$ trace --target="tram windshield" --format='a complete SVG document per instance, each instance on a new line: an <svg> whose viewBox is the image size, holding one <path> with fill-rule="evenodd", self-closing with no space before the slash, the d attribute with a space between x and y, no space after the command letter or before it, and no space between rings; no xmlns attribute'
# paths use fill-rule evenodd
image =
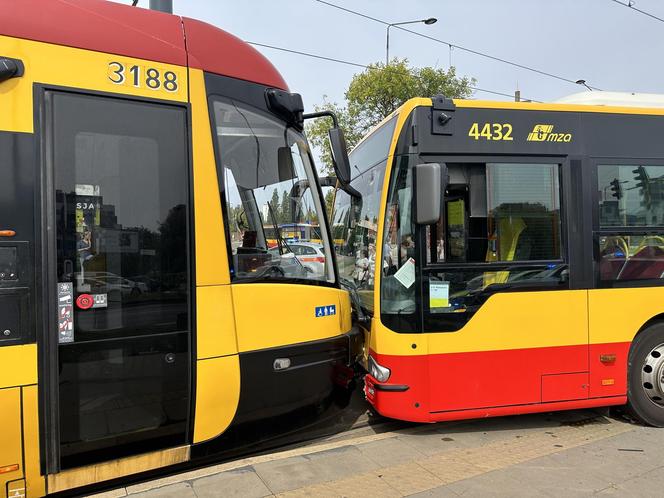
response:
<svg viewBox="0 0 664 498"><path fill-rule="evenodd" d="M268 114L233 101L218 98L213 105L224 194L228 236L232 252L232 271L234 280L295 279L334 281L330 245L324 228L323 206L317 188L300 188L304 184L316 186L317 182L307 142L302 134ZM312 264L295 254L281 230L273 229L288 224L314 224L321 227L321 238L309 243L325 255L323 263Z"/></svg>

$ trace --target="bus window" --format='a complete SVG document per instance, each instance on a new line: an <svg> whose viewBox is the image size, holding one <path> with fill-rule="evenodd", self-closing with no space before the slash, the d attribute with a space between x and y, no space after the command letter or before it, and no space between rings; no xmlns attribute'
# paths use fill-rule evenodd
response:
<svg viewBox="0 0 664 498"><path fill-rule="evenodd" d="M434 228L435 240L431 240L430 246L435 248L428 260L450 263L455 262L488 262L537 261L556 260L560 258L561 239L558 165L546 164L506 163L466 164L449 164L450 180L445 198L445 215Z"/></svg>
<svg viewBox="0 0 664 498"><path fill-rule="evenodd" d="M332 280L329 250L321 244L321 249L327 254L325 272L312 272L298 260L288 246L288 239L303 239L297 224L322 220L322 204L315 189L307 189L300 197L292 197L300 181L316 182L307 145L302 135L273 118L234 102L215 100L213 104L225 198L227 224L232 252L232 270L234 280L289 279Z"/></svg>
<svg viewBox="0 0 664 498"><path fill-rule="evenodd" d="M412 221L411 211L412 199L412 170L408 156L398 158L398 168L392 178L386 212L385 229L383 248L383 269L381 303L382 312L399 315L415 312L415 284L406 284L401 276L412 262L417 261L415 239L415 227Z"/></svg>
<svg viewBox="0 0 664 498"><path fill-rule="evenodd" d="M448 163L449 180L444 199L444 214L437 224L425 228L427 247L416 250L410 208L412 202L411 169L408 157L404 156L398 160L389 194L386 214L384 248L391 262L382 279L381 305L383 317L395 330L412 331L416 310L416 285L411 286L400 277L401 268L412 258L417 268L422 264L417 255L422 251L426 254L424 265L430 284L431 300L425 300L422 306L434 315L454 313L455 319L440 318L447 323L435 323L436 330L458 329L454 323L467 320L467 312L473 312L497 287L563 283L567 278L567 265L561 261L561 238L559 165L532 163Z"/></svg>
<svg viewBox="0 0 664 498"><path fill-rule="evenodd" d="M352 180L350 186L360 194L361 198L351 196L342 190L336 192L332 216L334 245L340 277L352 282L358 288L363 307L370 313L373 309L374 272L387 264L385 260L381 263L376 263L377 234L381 197L388 153L397 118L391 118L360 143L350 154Z"/></svg>
<svg viewBox="0 0 664 498"><path fill-rule="evenodd" d="M599 222L601 235L598 239L599 245L599 281L607 282L654 279L662 279L664 275L664 230L655 228L664 226L664 166L636 165L598 165ZM633 230L638 227L646 228L648 232L638 233Z"/></svg>
<svg viewBox="0 0 664 498"><path fill-rule="evenodd" d="M600 220L600 228L615 227L664 226L664 166L622 165L598 165L598 181Z"/></svg>

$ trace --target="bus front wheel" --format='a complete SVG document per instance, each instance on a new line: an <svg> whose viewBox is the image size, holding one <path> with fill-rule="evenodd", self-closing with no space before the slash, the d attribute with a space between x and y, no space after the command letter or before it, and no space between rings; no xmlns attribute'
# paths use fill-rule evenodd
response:
<svg viewBox="0 0 664 498"><path fill-rule="evenodd" d="M630 349L628 368L628 411L633 417L646 424L657 427L664 427L664 323L653 325L639 334L634 340Z"/></svg>

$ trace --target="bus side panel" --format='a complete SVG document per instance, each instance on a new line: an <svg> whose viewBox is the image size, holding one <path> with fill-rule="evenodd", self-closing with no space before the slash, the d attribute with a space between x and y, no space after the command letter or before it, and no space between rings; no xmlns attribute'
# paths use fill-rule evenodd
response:
<svg viewBox="0 0 664 498"><path fill-rule="evenodd" d="M388 383L409 386L407 391L388 391L375 388L374 402L379 412L407 420L426 420L422 408L431 413L537 403L548 401L564 401L588 397L587 375L568 376L559 374L584 374L588 372L587 290L568 291L516 292L493 294L461 330L417 335L393 333L378 323L373 328L372 349L380 352L378 362L393 371ZM421 393L422 389L428 389L428 397ZM388 403L395 403L399 406L388 407ZM429 364L424 372L423 364Z"/></svg>
<svg viewBox="0 0 664 498"><path fill-rule="evenodd" d="M590 360L590 397L625 395L627 388L627 368L630 345L637 333L648 320L664 312L664 287L650 287L652 288L606 289L589 290ZM616 360L610 361L614 356Z"/></svg>

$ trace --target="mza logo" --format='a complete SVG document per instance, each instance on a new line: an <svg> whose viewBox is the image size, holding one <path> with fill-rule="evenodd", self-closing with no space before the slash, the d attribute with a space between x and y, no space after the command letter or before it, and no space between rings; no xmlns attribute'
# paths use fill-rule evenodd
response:
<svg viewBox="0 0 664 498"><path fill-rule="evenodd" d="M544 142L571 142L572 138L572 133L566 133L554 132L554 125L548 124L538 124L534 126L533 131L528 134L527 141Z"/></svg>
<svg viewBox="0 0 664 498"><path fill-rule="evenodd" d="M320 306L315 308L315 316L318 317L324 317L334 315L336 315L336 306L334 305L329 305L325 306Z"/></svg>

